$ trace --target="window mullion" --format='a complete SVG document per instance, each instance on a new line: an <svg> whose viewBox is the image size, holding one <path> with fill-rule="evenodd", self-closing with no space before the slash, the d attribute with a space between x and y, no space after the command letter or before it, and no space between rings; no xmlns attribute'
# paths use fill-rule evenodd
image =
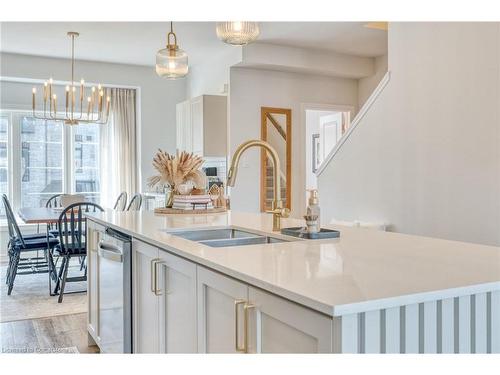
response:
<svg viewBox="0 0 500 375"><path fill-rule="evenodd" d="M71 162L72 158L73 151L72 136L72 131L71 127L67 126L63 126L63 140L64 138L63 147L63 154L64 158L63 162L64 188L64 193L74 193L75 188L73 183L74 169L73 163Z"/></svg>
<svg viewBox="0 0 500 375"><path fill-rule="evenodd" d="M10 169L9 178L10 197L11 197L13 208L18 209L21 204L21 175L22 177L21 152L22 148L21 141L21 123L20 123L22 116L14 112L10 112L10 138L9 136L10 143L9 147L11 151L10 153L9 164Z"/></svg>

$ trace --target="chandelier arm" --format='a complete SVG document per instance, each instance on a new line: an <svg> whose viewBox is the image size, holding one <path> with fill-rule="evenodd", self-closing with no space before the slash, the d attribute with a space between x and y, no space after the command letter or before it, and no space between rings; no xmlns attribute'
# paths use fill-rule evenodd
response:
<svg viewBox="0 0 500 375"><path fill-rule="evenodd" d="M82 104L81 94L80 97L80 108L79 115L77 119L78 121L81 120L82 120L82 116L83 104L82 106L83 102Z"/></svg>

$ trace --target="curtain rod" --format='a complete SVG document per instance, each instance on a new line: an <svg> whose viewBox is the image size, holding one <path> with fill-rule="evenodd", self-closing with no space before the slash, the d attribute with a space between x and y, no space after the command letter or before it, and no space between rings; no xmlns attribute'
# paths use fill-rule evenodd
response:
<svg viewBox="0 0 500 375"><path fill-rule="evenodd" d="M0 76L0 81L9 82L20 83L35 84L39 84L43 85L46 80L40 79L30 78L16 77L4 76ZM136 90L140 89L140 86L125 85L109 84L101 84L102 87L111 88L119 88L132 89ZM54 80L53 85L64 86L72 83L68 81ZM89 82L85 82L87 87L92 86L97 86L97 83Z"/></svg>

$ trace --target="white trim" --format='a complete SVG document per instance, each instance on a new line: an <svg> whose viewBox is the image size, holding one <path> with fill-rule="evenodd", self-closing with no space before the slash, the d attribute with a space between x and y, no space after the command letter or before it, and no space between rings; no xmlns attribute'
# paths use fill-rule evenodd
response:
<svg viewBox="0 0 500 375"><path fill-rule="evenodd" d="M136 185L139 193L143 194L142 181L142 167L141 163L142 159L142 149L141 145L142 139L142 124L141 122L142 114L141 110L142 106L141 99L142 101L141 92L141 87L135 87L136 101L136 109L135 107L136 115L136 161L137 159L136 166L137 170L136 175Z"/></svg>
<svg viewBox="0 0 500 375"><path fill-rule="evenodd" d="M349 112L353 114L356 108L355 106L342 104L320 103L306 103L300 103L300 117L301 125L299 131L299 135L300 139L305 141L306 133L306 111L309 110L323 111L342 112ZM292 193L295 194L299 194L300 199L299 206L302 211L294 212L294 216L301 217L302 214L305 214L306 200L306 185L308 165L306 165L306 156L307 148L305 142L301 141L298 154L301 165L297 173L300 174L300 181L302 182L303 190Z"/></svg>
<svg viewBox="0 0 500 375"><path fill-rule="evenodd" d="M336 145L328 155L318 169L316 173L318 178L323 172L329 164L330 162L339 151L369 110L381 93L390 80L390 72L387 72L382 79L378 85L362 107L346 132Z"/></svg>
<svg viewBox="0 0 500 375"><path fill-rule="evenodd" d="M407 305L423 303L431 301L435 301L458 297L474 295L475 294L500 291L500 282L496 281L479 284L440 290L432 291L379 299L334 306L332 316L340 316L369 311L385 309Z"/></svg>
<svg viewBox="0 0 500 375"><path fill-rule="evenodd" d="M0 76L0 82L4 81L5 82L23 83L32 84L38 84L43 85L48 79L23 78L23 77ZM126 85L110 84L100 83L104 88L117 88L138 89L140 86ZM72 83L70 81L60 80L53 80L53 84L57 86L65 86ZM97 86L99 83L91 82L85 82L85 85L87 88L91 86ZM79 85L79 81L73 82ZM31 92L27 94L31 97Z"/></svg>

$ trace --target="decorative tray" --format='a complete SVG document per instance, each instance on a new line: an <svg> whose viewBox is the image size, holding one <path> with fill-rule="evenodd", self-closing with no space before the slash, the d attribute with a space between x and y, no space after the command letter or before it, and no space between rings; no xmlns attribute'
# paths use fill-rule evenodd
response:
<svg viewBox="0 0 500 375"><path fill-rule="evenodd" d="M304 227L291 227L289 228L284 228L280 230L282 234L296 237L306 239L320 239L337 238L340 236L340 232L336 230L321 228L319 233L308 233Z"/></svg>
<svg viewBox="0 0 500 375"><path fill-rule="evenodd" d="M203 214L222 213L227 211L227 209L223 207L218 208L206 209L199 209L185 210L161 207L159 208L155 208L154 211L155 214L187 214L191 215L196 214Z"/></svg>

